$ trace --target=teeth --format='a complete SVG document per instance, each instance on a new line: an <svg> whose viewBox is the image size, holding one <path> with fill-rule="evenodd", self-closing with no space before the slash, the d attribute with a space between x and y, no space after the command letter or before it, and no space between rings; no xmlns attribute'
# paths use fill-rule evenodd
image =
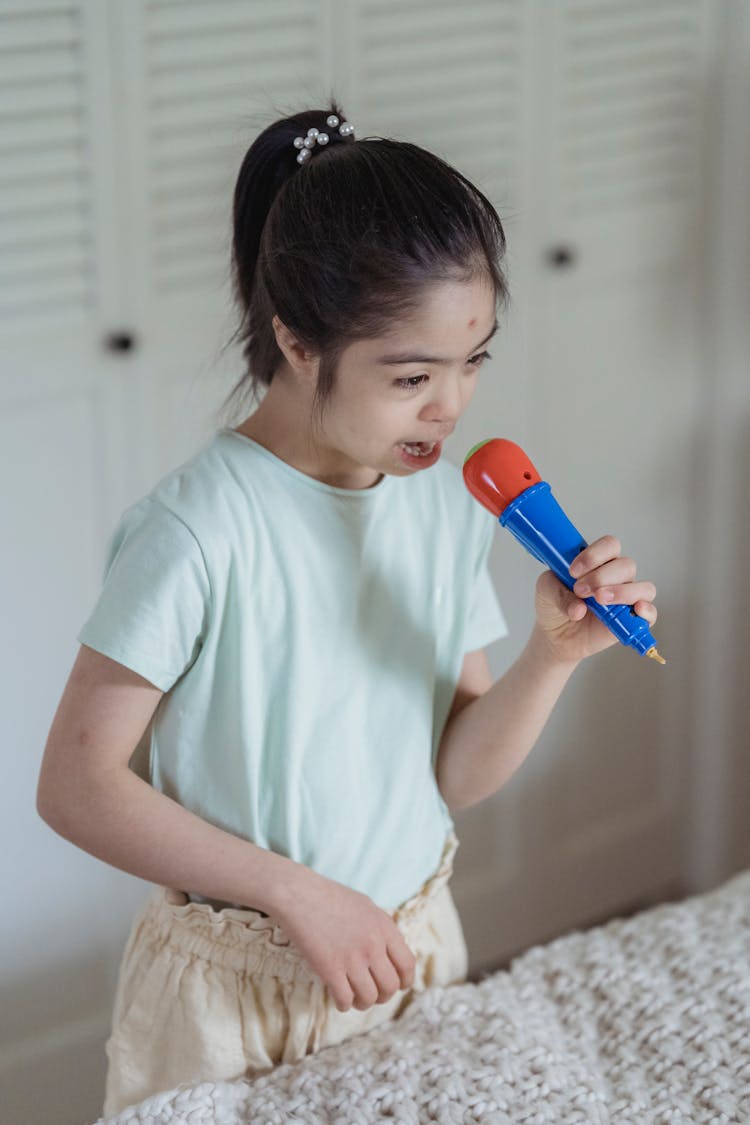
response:
<svg viewBox="0 0 750 1125"><path fill-rule="evenodd" d="M435 447L436 443L402 443L402 447L411 455L416 456L427 456L432 453Z"/></svg>

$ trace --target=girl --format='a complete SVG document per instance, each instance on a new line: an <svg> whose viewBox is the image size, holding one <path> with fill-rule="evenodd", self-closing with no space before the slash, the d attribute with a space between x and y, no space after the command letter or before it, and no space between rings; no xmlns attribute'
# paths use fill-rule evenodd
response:
<svg viewBox="0 0 750 1125"><path fill-rule="evenodd" d="M440 447L468 406L508 291L500 263L506 247L502 225L490 202L461 174L420 147L383 139L356 139L337 104L273 123L254 142L242 163L234 198L233 267L247 370L235 393L256 392L256 408L234 428L227 428L125 513L111 542L103 590L79 636L81 646L49 734L39 785L38 812L60 834L107 862L160 886L134 923L121 967L108 1052L106 1115L176 1084L253 1075L397 1017L419 989L466 979L466 949L448 885L456 843L450 813L488 797L506 782L528 754L577 663L616 641L548 571L536 585L536 624L521 658L493 686L483 648L506 631L485 566L496 522L470 495ZM615 539L603 537L578 556L576 594L625 603L654 623L654 586L640 580ZM150 750L150 785L128 766L141 739Z"/></svg>

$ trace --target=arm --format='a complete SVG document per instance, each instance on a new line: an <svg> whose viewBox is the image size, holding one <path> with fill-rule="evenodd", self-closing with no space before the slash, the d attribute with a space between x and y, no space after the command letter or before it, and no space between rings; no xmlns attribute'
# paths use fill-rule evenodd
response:
<svg viewBox="0 0 750 1125"><path fill-rule="evenodd" d="M471 806L492 795L505 784L522 763L536 742L575 665L558 663L551 656L536 626L524 651L503 677L490 686L491 677L483 649L469 654L465 659L453 707L442 736L437 759L438 786L450 810L457 810Z"/></svg>
<svg viewBox="0 0 750 1125"><path fill-rule="evenodd" d="M392 918L364 895L319 874L301 864L217 828L142 781L127 767L134 749L164 694L144 678L85 645L81 647L50 729L37 790L37 811L51 828L82 849L116 867L156 884L187 889L211 898L253 905L277 919L327 986L341 1011L354 1007L363 1010L387 999L413 982L414 958Z"/></svg>
<svg viewBox="0 0 750 1125"><path fill-rule="evenodd" d="M592 593L603 603L628 604L653 624L657 614L652 602L656 592L652 582L635 582L635 562L620 556L620 543L609 535L593 543L577 557L572 568L578 580L573 594L547 570L537 580L535 603L537 620L525 650L504 676L493 685L483 651L470 653L465 659L454 702L438 748L436 771L439 788L448 806L455 810L474 805L500 789L520 766L533 747L566 683L581 660L618 643L606 627L588 611L582 598Z"/></svg>
<svg viewBox="0 0 750 1125"><path fill-rule="evenodd" d="M216 828L148 785L128 768L129 759L164 693L128 668L85 646L81 647L52 724L45 749L37 792L37 810L46 823L67 840L112 865L151 882L190 890L226 901L246 902L274 914L295 863Z"/></svg>

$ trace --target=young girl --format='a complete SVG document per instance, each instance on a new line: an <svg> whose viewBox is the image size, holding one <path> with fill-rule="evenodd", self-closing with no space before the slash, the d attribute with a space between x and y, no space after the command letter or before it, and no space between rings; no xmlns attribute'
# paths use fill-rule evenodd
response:
<svg viewBox="0 0 750 1125"><path fill-rule="evenodd" d="M81 646L50 731L39 783L39 813L59 833L101 859L160 886L134 923L120 971L108 1056L106 1115L174 1085L256 1074L397 1017L419 989L466 979L466 949L448 885L456 843L450 812L487 798L506 782L528 754L571 672L582 659L617 642L548 571L536 585L536 624L521 658L493 685L483 649L506 630L485 566L496 522L471 496L440 448L471 400L508 289L500 265L506 246L501 222L488 200L456 170L418 146L382 139L358 139L335 104L275 122L258 137L243 160L234 197L233 265L248 370L235 391L266 389L256 409L235 427L225 429L124 514L111 542L103 591L79 635ZM576 594L630 604L653 624L655 591L607 535L578 556ZM128 766L143 738L150 748L150 784Z"/></svg>

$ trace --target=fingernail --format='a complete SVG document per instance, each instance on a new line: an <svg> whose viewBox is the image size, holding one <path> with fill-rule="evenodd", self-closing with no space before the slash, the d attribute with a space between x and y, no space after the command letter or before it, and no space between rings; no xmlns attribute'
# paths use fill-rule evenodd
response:
<svg viewBox="0 0 750 1125"><path fill-rule="evenodd" d="M590 586L585 583L581 584L576 584L574 592L579 596L584 598L590 596L592 592Z"/></svg>

